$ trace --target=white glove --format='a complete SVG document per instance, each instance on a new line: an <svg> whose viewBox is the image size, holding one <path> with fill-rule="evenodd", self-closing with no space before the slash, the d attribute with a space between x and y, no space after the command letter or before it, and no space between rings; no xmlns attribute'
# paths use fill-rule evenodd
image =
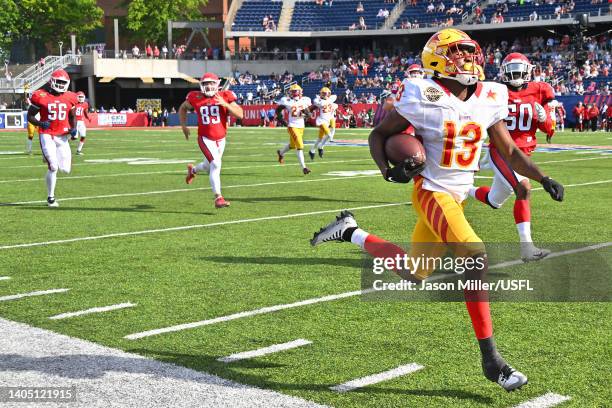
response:
<svg viewBox="0 0 612 408"><path fill-rule="evenodd" d="M546 111L544 107L538 103L536 101L535 106L535 108L538 122L540 122L541 123L546 121Z"/></svg>

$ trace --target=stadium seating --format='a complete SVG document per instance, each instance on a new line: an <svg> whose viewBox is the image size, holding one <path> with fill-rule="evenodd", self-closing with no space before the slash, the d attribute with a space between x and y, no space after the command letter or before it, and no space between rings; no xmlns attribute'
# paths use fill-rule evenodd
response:
<svg viewBox="0 0 612 408"><path fill-rule="evenodd" d="M277 25L279 19L282 7L282 1L276 0L271 1L267 0L247 0L242 5L235 17L232 29L236 31L265 31L262 23L264 16L272 15L273 20Z"/></svg>
<svg viewBox="0 0 612 408"><path fill-rule="evenodd" d="M446 0L442 2L445 4L445 12L439 12L427 13L426 11L429 3L424 1L423 2L419 2L417 6L407 6L397 20L394 27L399 29L403 21L407 21L414 25L416 20L421 27L426 27L433 24L437 21L438 23L446 21L450 15L446 14L446 12L453 4L451 0ZM451 14L454 21L454 25L459 24L462 16L458 14ZM434 6L436 7L440 4L439 0L434 1ZM465 12L469 10L464 10Z"/></svg>
<svg viewBox="0 0 612 408"><path fill-rule="evenodd" d="M540 20L552 19L556 18L554 11L559 3L551 4L544 4L536 5L532 3L525 3L521 5L517 3L508 3L508 13L502 13L505 22L512 22L529 21L529 16L535 10ZM605 15L609 13L609 9L608 4L591 4L591 0L575 0L575 8L570 14L573 15L587 13L592 16ZM490 22L492 17L496 11L496 6L492 5L484 10L487 22ZM562 18L569 18L568 14L564 14Z"/></svg>
<svg viewBox="0 0 612 408"><path fill-rule="evenodd" d="M333 30L347 30L350 25L354 23L358 26L358 22L359 16L363 16L368 29L373 29L380 28L384 23L386 19L375 17L380 9L386 9L390 11L395 7L395 3L386 3L382 0L361 1L364 5L364 13L357 13L356 10L359 0L337 0L332 2L332 6L324 5L318 5L311 1L300 1L296 2L290 27L290 31L310 31Z"/></svg>

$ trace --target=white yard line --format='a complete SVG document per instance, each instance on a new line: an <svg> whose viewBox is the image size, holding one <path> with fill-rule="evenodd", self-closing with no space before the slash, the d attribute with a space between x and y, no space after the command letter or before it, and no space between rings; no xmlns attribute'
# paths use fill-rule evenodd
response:
<svg viewBox="0 0 612 408"><path fill-rule="evenodd" d="M356 296L366 292L361 290L346 292L338 294L308 299L288 304L282 304L233 314L211 319L183 324L126 335L124 339L134 340L161 334L180 331L214 324L262 314L309 305L336 300Z"/></svg>
<svg viewBox="0 0 612 408"><path fill-rule="evenodd" d="M352 380L342 384L331 387L330 390L342 393L386 381L418 371L424 368L424 366L414 363L410 363L387 371Z"/></svg>
<svg viewBox="0 0 612 408"><path fill-rule="evenodd" d="M274 345L254 350L243 352L233 354L229 356L216 359L221 362L229 363L241 360L253 358L262 356L267 355L278 352L288 350L307 345L311 344L313 342L303 339L299 339L292 341L288 342Z"/></svg>
<svg viewBox="0 0 612 408"><path fill-rule="evenodd" d="M539 165L543 164L560 163L572 162L581 161L592 160L607 159L611 157L607 156L599 156L597 157L585 158L577 159L563 160L545 161L541 162L537 161L536 164Z"/></svg>
<svg viewBox="0 0 612 408"><path fill-rule="evenodd" d="M556 406L562 403L571 399L571 397L557 394L550 392L546 394L531 400L525 402L515 406L512 408L547 408Z"/></svg>
<svg viewBox="0 0 612 408"><path fill-rule="evenodd" d="M199 188L188 188L165 190L143 192L131 193L123 193L93 196L71 197L61 198L57 200L60 202L111 198L167 194L172 193L185 192L202 191L211 190L211 187L201 187ZM379 175L360 175L362 176L346 177L331 177L316 179L290 180L282 181L235 185L223 186L224 189L254 187L288 184L292 184L318 182L353 179L367 177L379 177ZM8 203L0 203L0 206L11 206L46 203L46 200L36 200L32 201L28 201Z"/></svg>
<svg viewBox="0 0 612 408"><path fill-rule="evenodd" d="M8 276L0 276L0 281L5 280L9 280L12 278Z"/></svg>
<svg viewBox="0 0 612 408"><path fill-rule="evenodd" d="M210 374L130 353L11 321L0 319L0 348L2 355L0 385L15 387L31 387L45 385L60 387L76 387L76 401L65 404L66 407L90 408L122 407L127 408L207 407L224 408L325 408L313 402L269 390L241 384ZM56 404L7 404L17 407L47 406Z"/></svg>
<svg viewBox="0 0 612 408"><path fill-rule="evenodd" d="M227 170L242 169L262 168L271 167L282 167L291 166L291 163L286 164L253 165L222 168L225 172ZM371 157L361 159L342 160L330 161L319 161L309 162L309 165L344 163L366 161L372 161ZM103 162L105 163L78 163L74 165L77 167L95 165L121 165L119 164L130 165L126 162L114 163ZM42 163L42 158L40 165L15 166L0 167L0 171L3 169L30 168L39 168L46 167L46 164ZM171 165L175 166L178 164L174 162L165 163L160 160L174 160L172 159L159 159L160 163L147 163L147 165ZM201 159L189 160L193 162L199 162ZM180 161L189 159L176 159Z"/></svg>
<svg viewBox="0 0 612 408"><path fill-rule="evenodd" d="M14 295L0 296L0 301L7 301L19 299L27 297L39 296L44 295L50 294L61 293L69 291L71 289L53 289L49 290L37 291L26 293L16 294Z"/></svg>
<svg viewBox="0 0 612 408"><path fill-rule="evenodd" d="M332 213L337 213L348 208L337 209L302 213L288 214L284 215L234 220L204 224L199 224L166 228L119 233L108 234L96 236L82 237L61 240L41 242L29 243L0 246L0 250L19 248L33 247L84 241L98 240L101 239L150 234L155 233L179 231L229 225L263 221L294 218L299 217ZM408 205L412 202L400 202L394 203L366 206L349 208L347 210L359 210Z"/></svg>
<svg viewBox="0 0 612 408"><path fill-rule="evenodd" d="M287 304L281 304L248 311L239 312L233 314L210 319L187 323L126 335L124 338L131 340L167 333L200 327L267 313L304 306L362 295L374 292L374 287L369 289L353 291L313 298ZM612 243L605 243L551 254L547 257L553 257L571 254L601 248L612 245ZM488 269L497 269L518 264L522 264L523 260L516 260L503 263L491 265ZM453 275L445 274L440 274L427 278L427 281L434 281L446 278Z"/></svg>
<svg viewBox="0 0 612 408"><path fill-rule="evenodd" d="M128 302L124 303L107 306L101 307L96 307L84 310L73 312L64 313L48 317L52 320L57 320L75 317L85 315L105 312L117 310L127 308L134 307L138 304Z"/></svg>

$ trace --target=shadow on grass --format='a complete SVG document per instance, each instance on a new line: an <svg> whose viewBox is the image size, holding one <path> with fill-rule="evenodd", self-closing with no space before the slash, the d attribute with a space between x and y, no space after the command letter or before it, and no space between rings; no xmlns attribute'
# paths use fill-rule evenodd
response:
<svg viewBox="0 0 612 408"><path fill-rule="evenodd" d="M127 351L143 355L173 364L211 373L244 384L254 385L258 387L276 390L282 392L300 391L334 393L329 388L338 384L287 383L269 380L265 375L245 374L244 369L270 369L286 367L285 365L263 362L258 362L254 360L243 360L227 364L217 361L217 357L151 350L139 348ZM488 406L495 402L492 398L482 395L458 389L404 389L392 387L369 386L364 388L354 390L349 393L385 395L401 395L423 397L435 397L467 400Z"/></svg>
<svg viewBox="0 0 612 408"><path fill-rule="evenodd" d="M344 258L335 258L307 257L295 258L268 256L260 257L221 256L212 256L210 257L199 257L200 260L209 261L225 264L246 264L269 265L323 265L340 266L360 268L362 267L362 259Z"/></svg>

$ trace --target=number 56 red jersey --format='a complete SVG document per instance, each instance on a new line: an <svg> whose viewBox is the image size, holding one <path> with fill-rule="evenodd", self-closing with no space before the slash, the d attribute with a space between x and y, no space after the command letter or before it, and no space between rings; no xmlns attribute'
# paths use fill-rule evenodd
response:
<svg viewBox="0 0 612 408"><path fill-rule="evenodd" d="M225 138L227 131L227 117L228 113L226 108L218 105L214 97L208 97L200 91L190 91L187 96L186 99L193 108L198 117L198 136L203 136L212 140L219 140ZM233 91L225 90L217 92L226 102L231 103L237 99Z"/></svg>
<svg viewBox="0 0 612 408"><path fill-rule="evenodd" d="M549 135L555 130L552 127L552 119L547 104L554 99L554 93L552 87L548 84L544 82L529 82L526 87L515 91L508 87L508 104L509 114L506 120L507 127L513 139L518 147L528 155L535 149L537 143L535 134L538 128ZM546 109L546 121L542 123L538 122L535 104L537 103Z"/></svg>
<svg viewBox="0 0 612 408"><path fill-rule="evenodd" d="M40 130L40 133L48 134L54 136L67 134L70 130L69 115L70 110L78 103L76 94L72 92L68 91L59 95L55 95L44 89L39 89L34 92L31 98L31 104L37 107L40 113L40 122L50 121L50 127L45 130Z"/></svg>

